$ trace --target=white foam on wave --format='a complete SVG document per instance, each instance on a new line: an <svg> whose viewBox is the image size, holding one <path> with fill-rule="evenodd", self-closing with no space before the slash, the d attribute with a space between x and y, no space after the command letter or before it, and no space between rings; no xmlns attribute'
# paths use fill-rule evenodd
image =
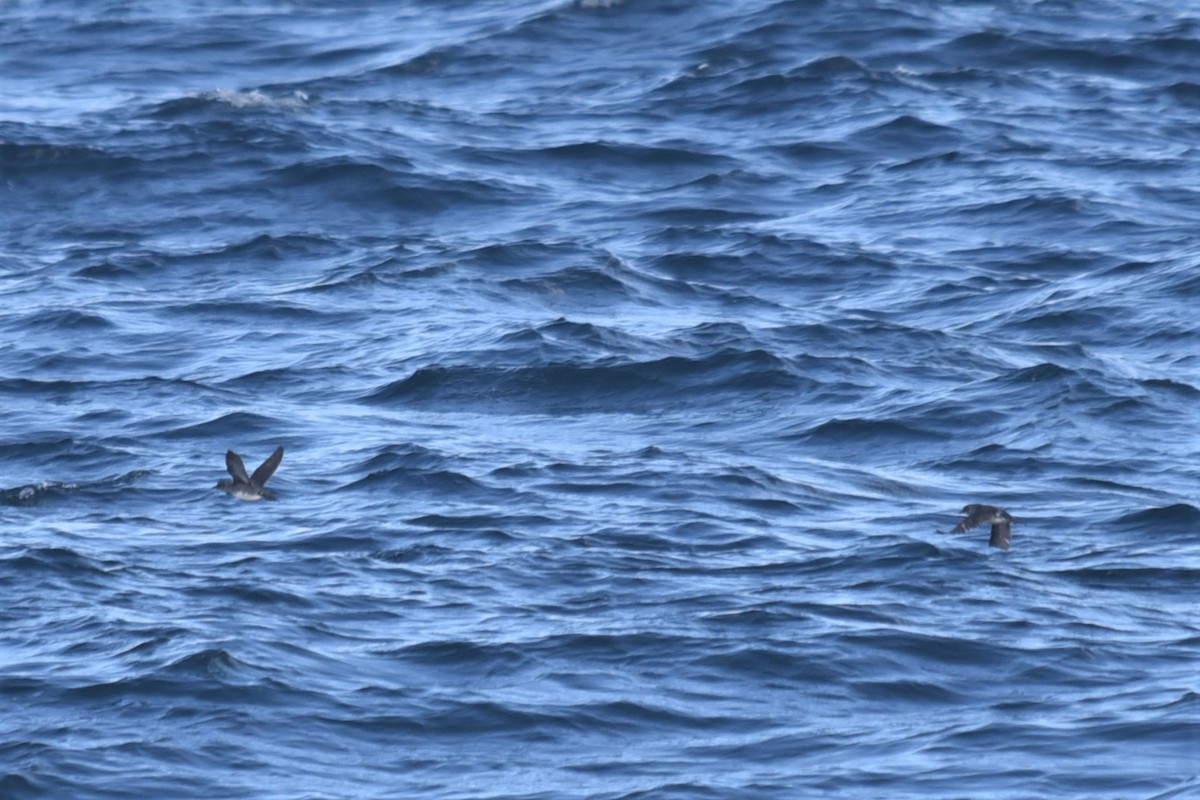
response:
<svg viewBox="0 0 1200 800"><path fill-rule="evenodd" d="M237 90L220 89L202 95L206 98L224 103L234 108L241 109L273 108L283 110L294 111L306 108L311 98L307 93L297 90L283 96L271 96L258 89L248 90Z"/></svg>

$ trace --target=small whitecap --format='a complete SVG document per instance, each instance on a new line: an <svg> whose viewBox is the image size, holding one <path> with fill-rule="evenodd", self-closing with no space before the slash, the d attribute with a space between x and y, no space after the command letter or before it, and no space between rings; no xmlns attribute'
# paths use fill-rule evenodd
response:
<svg viewBox="0 0 1200 800"><path fill-rule="evenodd" d="M291 111L300 110L306 106L310 98L306 92L296 90L287 95L276 97L271 96L258 89L250 90L237 90L219 89L205 95L207 98L221 102L237 109L272 108Z"/></svg>

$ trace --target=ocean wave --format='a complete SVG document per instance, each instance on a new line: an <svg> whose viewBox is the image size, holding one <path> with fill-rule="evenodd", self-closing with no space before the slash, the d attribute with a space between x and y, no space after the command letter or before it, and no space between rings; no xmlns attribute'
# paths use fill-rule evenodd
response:
<svg viewBox="0 0 1200 800"><path fill-rule="evenodd" d="M681 392L699 396L702 403L720 392L767 392L801 390L805 384L783 360L762 350L752 351L722 351L698 358L672 356L647 362L630 362L554 363L536 366L501 368L478 366L425 366L362 397L365 402L390 404L435 403L443 407L506 406L529 413L547 413L641 407L666 403L690 403Z"/></svg>
<svg viewBox="0 0 1200 800"><path fill-rule="evenodd" d="M96 480L74 482L49 480L0 490L0 505L19 506L35 506L67 500L78 502L90 500L94 502L107 495L121 492L153 473L147 470L135 470L126 473Z"/></svg>

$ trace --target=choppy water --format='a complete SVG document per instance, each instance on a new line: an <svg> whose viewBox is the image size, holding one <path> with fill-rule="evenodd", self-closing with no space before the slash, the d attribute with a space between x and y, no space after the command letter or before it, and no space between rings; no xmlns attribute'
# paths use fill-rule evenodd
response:
<svg viewBox="0 0 1200 800"><path fill-rule="evenodd" d="M1137 2L534 2L85 4L51 0L0 3L0 521L0 796L7 798L1064 798L1200 797L1198 402L1200 398L1200 13L1164 0ZM281 443L277 503L240 504L213 489L229 447L255 465ZM947 536L965 502L999 503L1019 518L1010 552L987 548L987 532Z"/></svg>

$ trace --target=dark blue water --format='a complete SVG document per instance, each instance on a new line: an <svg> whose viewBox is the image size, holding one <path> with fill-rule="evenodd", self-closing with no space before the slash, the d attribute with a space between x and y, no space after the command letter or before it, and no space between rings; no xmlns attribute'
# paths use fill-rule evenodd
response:
<svg viewBox="0 0 1200 800"><path fill-rule="evenodd" d="M1200 12L1166 0L973 3L785 0L576 2L150 3L14 0L0 12L0 798L754 798L1179 798L1200 796L1200 413ZM253 468L279 444L278 503L241 503L213 489L231 447ZM986 530L951 537L961 506L999 504L1017 516L1011 551L988 548Z"/></svg>

